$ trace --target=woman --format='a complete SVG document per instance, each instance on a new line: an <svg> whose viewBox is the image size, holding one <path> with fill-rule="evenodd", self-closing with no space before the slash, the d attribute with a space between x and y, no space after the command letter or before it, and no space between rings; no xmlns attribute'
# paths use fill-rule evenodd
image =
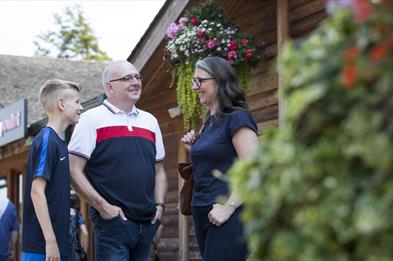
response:
<svg viewBox="0 0 393 261"><path fill-rule="evenodd" d="M236 158L244 160L249 159L258 146L257 127L255 122L246 107L245 96L239 87L238 78L235 70L225 59L218 57L208 57L197 62L192 87L199 95L200 102L208 108L203 128L198 136L193 130L187 133L181 140L185 148L191 155L195 185L193 190L192 207L192 214L199 248L204 261L229 260L240 261L246 259L247 253L246 240L242 237L243 231L243 226L240 220L240 216L242 209L241 202L237 195L229 191L228 184L220 178L215 177L212 172L216 169L225 174ZM224 196L228 199L225 204L219 204L215 201L220 197Z"/></svg>

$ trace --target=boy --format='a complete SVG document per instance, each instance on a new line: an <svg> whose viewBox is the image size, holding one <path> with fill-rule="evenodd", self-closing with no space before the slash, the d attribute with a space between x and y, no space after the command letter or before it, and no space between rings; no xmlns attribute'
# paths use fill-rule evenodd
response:
<svg viewBox="0 0 393 261"><path fill-rule="evenodd" d="M39 95L40 101L48 116L48 123L33 140L29 153L24 199L22 245L22 261L39 260L67 260L68 251L70 182L68 153L67 146L64 140L64 133L67 127L78 122L82 109L80 102L80 86L76 83L56 79L47 81L41 88Z"/></svg>

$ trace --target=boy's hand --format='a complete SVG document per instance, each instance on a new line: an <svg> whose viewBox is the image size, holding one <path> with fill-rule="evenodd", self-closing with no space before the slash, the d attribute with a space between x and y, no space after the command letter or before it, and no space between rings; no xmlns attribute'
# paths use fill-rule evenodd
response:
<svg viewBox="0 0 393 261"><path fill-rule="evenodd" d="M50 241L46 243L46 257L45 261L60 261L60 254L58 246L56 241Z"/></svg>

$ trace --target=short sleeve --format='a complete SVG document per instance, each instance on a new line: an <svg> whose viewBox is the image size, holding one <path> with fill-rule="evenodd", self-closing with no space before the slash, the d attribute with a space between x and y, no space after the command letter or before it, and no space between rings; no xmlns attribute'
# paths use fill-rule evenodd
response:
<svg viewBox="0 0 393 261"><path fill-rule="evenodd" d="M234 111L230 116L229 122L228 125L229 132L231 137L233 137L237 131L241 128L245 127L250 129L253 130L258 135L258 131L257 126L254 119L253 119L249 111L239 109L239 110Z"/></svg>
<svg viewBox="0 0 393 261"><path fill-rule="evenodd" d="M11 229L9 230L14 231L15 231L19 229L19 223L18 221L16 209L14 205L12 204L10 204L11 210L11 214L12 222Z"/></svg>
<svg viewBox="0 0 393 261"><path fill-rule="evenodd" d="M160 162L160 161L164 160L165 156L165 151L162 136L162 135L157 119L156 122L155 130L156 138L156 144L155 142L156 150L156 162Z"/></svg>
<svg viewBox="0 0 393 261"><path fill-rule="evenodd" d="M95 148L97 135L93 119L92 119L90 114L84 113L81 117L79 121L75 127L69 143L68 148L69 153L77 155L89 160L92 153Z"/></svg>
<svg viewBox="0 0 393 261"><path fill-rule="evenodd" d="M36 140L35 148L35 152L37 156L37 160L33 170L33 178L41 177L45 179L49 182L51 179L52 171L56 162L56 158L57 154L56 149L56 145L53 141L50 136L52 131L48 128L45 128L43 134L40 139Z"/></svg>

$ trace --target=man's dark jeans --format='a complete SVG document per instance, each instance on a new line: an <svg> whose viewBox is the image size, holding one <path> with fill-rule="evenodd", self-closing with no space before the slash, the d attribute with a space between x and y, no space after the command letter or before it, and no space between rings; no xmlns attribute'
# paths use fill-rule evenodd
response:
<svg viewBox="0 0 393 261"><path fill-rule="evenodd" d="M94 231L95 245L95 259L98 261L120 261L124 260L137 261L144 261L148 260L149 254L151 249L154 236L160 224L159 220L154 224L147 222L136 222L129 219L126 221L122 220L119 216L109 220L103 220L98 213L94 211L95 213L91 215Z"/></svg>

